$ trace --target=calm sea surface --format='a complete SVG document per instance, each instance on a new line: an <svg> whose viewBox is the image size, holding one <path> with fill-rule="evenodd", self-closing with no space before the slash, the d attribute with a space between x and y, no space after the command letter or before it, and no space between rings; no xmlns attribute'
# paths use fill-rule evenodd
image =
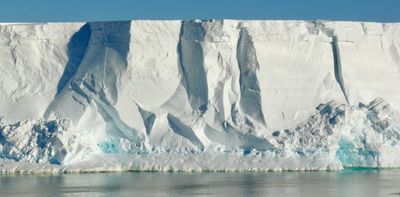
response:
<svg viewBox="0 0 400 197"><path fill-rule="evenodd" d="M132 172L116 173L76 174L69 174L53 176L47 175L18 175L14 176L6 175L0 176L0 196L38 196L42 197L49 196L169 196L274 196L282 197L287 196L301 196L308 197L317 196L328 197L333 196L342 197L349 196L353 197L378 196L400 196L400 170L347 170L337 172L295 172L245 173L136 173Z"/></svg>

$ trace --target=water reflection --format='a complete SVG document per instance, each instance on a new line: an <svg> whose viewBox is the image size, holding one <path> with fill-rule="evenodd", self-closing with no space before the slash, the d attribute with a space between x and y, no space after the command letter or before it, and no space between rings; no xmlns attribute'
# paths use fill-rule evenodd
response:
<svg viewBox="0 0 400 197"><path fill-rule="evenodd" d="M231 196L322 196L326 197L347 196L396 196L400 191L400 171L380 170L346 170L339 172L293 172L271 173L125 173L85 174L76 174L53 176L0 176L0 196L118 196Z"/></svg>

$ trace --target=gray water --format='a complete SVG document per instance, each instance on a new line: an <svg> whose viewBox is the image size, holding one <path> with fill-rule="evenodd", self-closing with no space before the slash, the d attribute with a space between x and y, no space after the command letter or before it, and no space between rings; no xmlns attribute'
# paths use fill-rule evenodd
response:
<svg viewBox="0 0 400 197"><path fill-rule="evenodd" d="M361 196L400 196L400 170L345 170L337 172L296 172L242 173L136 173L132 172L118 173L74 174L66 174L54 176L46 175L32 175L0 176L0 196L83 196L189 196L281 196L303 196L307 197L318 196L328 197L333 196L341 197L350 196L354 197Z"/></svg>

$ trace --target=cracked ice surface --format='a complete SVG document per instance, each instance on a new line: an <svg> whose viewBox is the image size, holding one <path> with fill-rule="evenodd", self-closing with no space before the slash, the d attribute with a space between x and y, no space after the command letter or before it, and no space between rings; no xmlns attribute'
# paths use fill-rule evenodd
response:
<svg viewBox="0 0 400 197"><path fill-rule="evenodd" d="M2 172L21 172L29 165L42 167L32 171L58 171L135 170L276 170L339 169L346 166L361 167L399 167L398 154L399 132L400 86L396 86L400 81L400 24L318 21L273 21L194 20L190 21L139 21L27 24L0 24L0 116L0 152Z"/></svg>

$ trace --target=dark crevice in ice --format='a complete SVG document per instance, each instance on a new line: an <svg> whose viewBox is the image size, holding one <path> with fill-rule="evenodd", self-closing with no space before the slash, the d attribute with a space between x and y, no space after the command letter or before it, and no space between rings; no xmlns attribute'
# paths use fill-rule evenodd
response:
<svg viewBox="0 0 400 197"><path fill-rule="evenodd" d="M138 105L138 108L143 120L144 126L145 124L146 134L149 135L153 127L156 117L157 116L153 113L149 111L147 111L142 108Z"/></svg>
<svg viewBox="0 0 400 197"><path fill-rule="evenodd" d="M368 29L364 23L361 23L361 27L363 31L364 36L365 35L368 35Z"/></svg>
<svg viewBox="0 0 400 197"><path fill-rule="evenodd" d="M400 71L400 55L399 51L394 43L391 43L389 49L390 54L392 59L395 63L397 63L398 70Z"/></svg>
<svg viewBox="0 0 400 197"><path fill-rule="evenodd" d="M177 48L179 66L182 77L182 83L187 93L190 104L193 110L198 110L203 113L207 110L208 106L208 91L207 78L206 73L204 68L203 49L201 45L200 41L204 40L205 30L201 23L197 21L182 21L180 32L179 40Z"/></svg>
<svg viewBox="0 0 400 197"><path fill-rule="evenodd" d="M240 72L240 76L239 80L241 93L239 106L242 112L243 112L255 120L265 125L264 115L262 111L262 106L261 99L259 82L256 73L259 68L259 63L258 63L255 49L254 44L246 28L241 28L238 42L237 47L237 53L236 55L239 67Z"/></svg>
<svg viewBox="0 0 400 197"><path fill-rule="evenodd" d="M205 149L203 144L198 137L197 137L192 128L186 125L180 120L176 117L171 114L168 114L167 117L170 128L177 134L183 137L188 140L194 145L201 150Z"/></svg>
<svg viewBox="0 0 400 197"><path fill-rule="evenodd" d="M331 41L333 55L334 65L334 72L335 78L341 89L344 96L346 100L347 104L349 104L349 101L347 93L345 87L344 79L343 78L341 61L339 48L338 43L338 39L336 35L333 35L332 38L332 43Z"/></svg>

